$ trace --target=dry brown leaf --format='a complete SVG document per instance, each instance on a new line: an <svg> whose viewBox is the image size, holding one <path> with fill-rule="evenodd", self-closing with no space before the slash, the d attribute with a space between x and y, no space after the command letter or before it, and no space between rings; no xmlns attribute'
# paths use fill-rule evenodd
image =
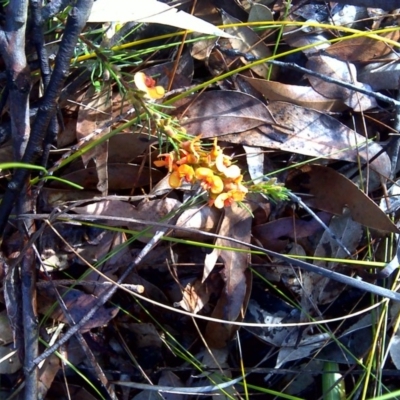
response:
<svg viewBox="0 0 400 400"><path fill-rule="evenodd" d="M352 220L350 214L347 209L341 216L333 217L329 225L330 229L335 235L346 247L348 251L352 254L356 251L362 237L363 231L362 226L358 223ZM312 294L317 304L328 304L335 300L344 289L344 285L327 278L308 273L312 278ZM313 255L319 258L334 258L339 259L348 257L346 253L338 244L336 240L331 237L333 236L326 231L322 235ZM349 272L349 267L338 267L337 262L331 262L319 260L315 260L313 264L345 274Z"/></svg>
<svg viewBox="0 0 400 400"><path fill-rule="evenodd" d="M365 61L369 61L375 58L380 58L385 56L392 51L393 45L368 37L359 37L354 39L345 40L335 43L325 50L326 53L344 61L356 62ZM387 39L390 39L396 42L400 39L400 31L397 30L380 35L380 36Z"/></svg>
<svg viewBox="0 0 400 400"><path fill-rule="evenodd" d="M284 130L280 127L268 126L261 126L250 131L239 134L223 136L225 141L252 146L266 147L316 157L354 162L360 160L365 163L373 159L369 166L383 177L388 177L391 171L390 160L387 154L378 143L365 143L365 137L357 133L327 114L285 102L271 102L268 107L277 123L288 128ZM219 136L216 132L213 136ZM379 152L379 156L375 157Z"/></svg>
<svg viewBox="0 0 400 400"><path fill-rule="evenodd" d="M197 135L201 134L205 138L226 134L245 131L261 125L270 124L274 122L266 106L259 100L254 97L244 93L233 91L224 91L212 91L204 92L198 95L193 95L174 103L177 107L173 114L179 117L183 126L193 135Z"/></svg>
<svg viewBox="0 0 400 400"><path fill-rule="evenodd" d="M244 309L246 306L246 297L248 297L251 289L251 274L246 273L249 261L249 254L245 252L240 252L214 249L214 252L224 261L224 267L222 274L225 284L221 295L213 312L212 317L230 321L234 321L244 316ZM246 243L250 243L251 233L252 217L248 211L235 204L230 208L225 208L225 216L219 233L224 236L233 237ZM218 348L224 347L231 338L236 327L230 325L213 322L209 322L206 327L205 336L206 341L211 347ZM246 247L223 239L217 239L216 245L221 246L227 246L245 250Z"/></svg>
<svg viewBox="0 0 400 400"><path fill-rule="evenodd" d="M109 139L108 152L108 162L112 164L113 163L119 163L130 162L136 158L144 153L154 141L154 138L151 138L148 134L137 132L127 132L125 133L120 133L113 136Z"/></svg>
<svg viewBox="0 0 400 400"><path fill-rule="evenodd" d="M394 225L383 211L351 181L341 174L330 168L317 165L309 165L292 172L289 176L287 182L287 187L296 192L309 194L311 198L303 199L309 206L338 215L342 215L343 209L348 208L349 209L353 220L363 225L379 231L387 232L400 233L399 229Z"/></svg>
<svg viewBox="0 0 400 400"><path fill-rule="evenodd" d="M84 199L90 200L99 195L98 191L92 191L69 189L61 189L55 188L43 187L41 191L41 200L45 206L44 209L51 209L52 207L56 207L67 202L73 201L86 200Z"/></svg>
<svg viewBox="0 0 400 400"><path fill-rule="evenodd" d="M207 304L210 296L210 294L207 290L205 284L198 279L193 282L189 282L184 288L182 293L183 297L181 301L175 304L179 306L185 310L196 314Z"/></svg>
<svg viewBox="0 0 400 400"><path fill-rule="evenodd" d="M61 295L66 306L66 307L75 323L79 322L97 303L98 299L94 296L86 294L76 289L64 288L60 286L56 288ZM50 310L52 310L51 317L55 320L68 324L68 322L59 305L53 311L52 307L57 302L57 298L53 288L49 286L42 286L38 288L38 313L45 314ZM102 305L96 312L80 330L81 334L95 328L105 325L116 316L119 310L117 307L111 307L107 308Z"/></svg>
<svg viewBox="0 0 400 400"><path fill-rule="evenodd" d="M189 52L190 51L185 51L180 57L177 67L175 60L169 62L158 64L140 70L148 76L155 77L157 80L157 85L163 86L165 88L169 87L169 82L172 77L174 78L171 89L177 89L191 85L194 71L194 63L193 58ZM176 66L176 70L174 70Z"/></svg>
<svg viewBox="0 0 400 400"><path fill-rule="evenodd" d="M315 91L312 87L308 86L287 85L279 82L271 81L243 76L244 79L265 96L265 98L271 101L286 101L291 103L321 111L336 111L334 112L342 111L347 108L341 99L336 99L328 98Z"/></svg>
<svg viewBox="0 0 400 400"><path fill-rule="evenodd" d="M263 59L273 55L270 49L250 27L240 25L242 26L230 27L225 28L225 31L238 39L227 39L234 50L237 50L243 53L247 53L251 54L259 59ZM266 77L268 73L269 68L268 64L260 64L251 68L251 70L261 77ZM221 9L222 19L225 25L238 23L242 22L222 10Z"/></svg>
<svg viewBox="0 0 400 400"><path fill-rule="evenodd" d="M252 232L254 237L260 241L264 248L279 252L283 251L287 245L289 241L288 239L299 239L313 235L322 229L321 224L313 219L309 221L302 220L291 217L285 217L287 218L282 218L260 225L254 226ZM330 213L320 212L316 214L323 222L327 224L332 216Z"/></svg>
<svg viewBox="0 0 400 400"><path fill-rule="evenodd" d="M336 84L327 82L319 78L312 76L308 76L311 85L315 91L328 98L341 99L346 104L357 112L364 111L377 106L376 100L374 98ZM369 86L363 83L357 82L357 72L354 64L338 60L328 56L315 55L310 57L306 65L307 68L331 78L339 80L343 82L351 83L363 89L372 90Z"/></svg>
<svg viewBox="0 0 400 400"><path fill-rule="evenodd" d="M214 232L219 222L221 215L220 211L214 207L195 207L188 209L184 210L176 222L176 226L181 226L187 228L193 229L193 232L183 231L177 230L174 234L175 237L182 237L193 240L203 240L205 235L201 235L201 231L210 232Z"/></svg>
<svg viewBox="0 0 400 400"><path fill-rule="evenodd" d="M114 190L131 189L135 187L141 187L149 185L151 181L157 181L165 175L155 168L141 167L139 165L118 163L110 163L108 166L108 186L110 190ZM98 181L96 168L92 167L84 169L80 169L76 171L63 175L62 178L70 181L82 186L88 190L94 189L97 187ZM52 183L52 187L58 187L62 188L71 187L67 185L59 182Z"/></svg>
<svg viewBox="0 0 400 400"><path fill-rule="evenodd" d="M61 367L60 359L54 354L45 359L44 365L40 369L40 376L38 386L39 397L45 399L47 392L52 385L53 381Z"/></svg>
<svg viewBox="0 0 400 400"><path fill-rule="evenodd" d="M98 128L111 120L111 86L106 83L101 91L97 92L93 85L90 86L85 95L80 108L77 121L76 132L78 141L84 138ZM105 141L82 155L82 161L86 167L91 159L95 160L98 179L97 189L104 195L107 195L108 189L108 174L107 170L108 148L108 141ZM109 132L110 128L104 130L103 135Z"/></svg>

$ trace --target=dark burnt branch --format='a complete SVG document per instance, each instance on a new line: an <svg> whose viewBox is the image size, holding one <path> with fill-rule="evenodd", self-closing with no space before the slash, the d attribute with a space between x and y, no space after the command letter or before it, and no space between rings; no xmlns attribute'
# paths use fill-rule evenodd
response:
<svg viewBox="0 0 400 400"><path fill-rule="evenodd" d="M24 366L31 365L32 361L38 356L38 327L36 303L36 262L34 253L31 246L25 253L20 267L22 300L22 317L24 337ZM24 399L34 399L38 398L38 368L28 371L24 367L25 379L25 388ZM28 220L28 223L33 225L32 220Z"/></svg>
<svg viewBox="0 0 400 400"><path fill-rule="evenodd" d="M9 95L9 101L14 158L16 161L21 159L25 149L29 134L29 108L28 99L30 88L30 73L27 65L25 53L25 35L28 0L11 0L9 6L6 7L6 20L4 29L0 31L0 52L6 66L6 71Z"/></svg>
<svg viewBox="0 0 400 400"><path fill-rule="evenodd" d="M79 35L84 27L89 16L93 0L78 0L76 4L71 10L66 25L64 33L56 59L54 69L48 86L38 110L36 117L32 126L30 138L21 162L34 164L42 152L42 144L44 139L51 119L55 113L58 99L69 70L70 63ZM0 209L0 235L3 234L9 216L16 199L23 187L29 171L24 169L17 169L5 193Z"/></svg>
<svg viewBox="0 0 400 400"><path fill-rule="evenodd" d="M53 0L50 2L44 7L43 8L42 12L43 20L46 20L53 17L57 14L63 10L70 4L70 0Z"/></svg>
<svg viewBox="0 0 400 400"><path fill-rule="evenodd" d="M0 52L6 67L8 98L13 148L13 157L15 161L21 161L29 138L30 126L29 113L30 73L27 63L25 52L25 40L28 0L11 0L6 9L6 17L4 27L0 32ZM37 340L36 313L33 305L36 301L34 295L36 280L32 280L28 284L34 289L23 293L18 276L19 271L15 265L8 272L6 279L9 299L15 299L15 304L7 303L7 310L11 316L17 311L18 318L21 311L21 299L22 301L22 323L24 327L23 344L21 331L15 333L15 343L19 350L19 354L24 357L24 362L27 366L37 355ZM20 184L17 208L18 213L31 212L31 198L28 191L28 174L25 175ZM30 373L26 371L25 382L26 393L30 392L30 398L37 398L37 369ZM36 274L34 261L27 253L22 262L20 276L27 274L25 279L29 279ZM24 308L24 296L29 302L29 308ZM23 224L19 224L20 232L24 234ZM34 323L25 325L27 318ZM32 222L27 222L33 227ZM27 354L31 355L26 358Z"/></svg>
<svg viewBox="0 0 400 400"><path fill-rule="evenodd" d="M41 0L30 0L30 5L32 20L32 31L31 40L35 48L38 57L44 89L46 90L50 81L51 71L47 51L45 47L42 12ZM56 139L59 130L59 126L57 120L57 116L53 115L49 124L43 146L43 152L40 164L46 167L51 146Z"/></svg>

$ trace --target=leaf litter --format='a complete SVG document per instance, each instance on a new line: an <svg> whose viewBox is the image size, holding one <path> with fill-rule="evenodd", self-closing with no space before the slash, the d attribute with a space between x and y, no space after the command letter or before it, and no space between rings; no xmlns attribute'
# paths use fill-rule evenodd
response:
<svg viewBox="0 0 400 400"><path fill-rule="evenodd" d="M142 48L132 49L134 62L118 57L111 71L118 85L113 85L99 73L86 76L86 86L70 94L70 99L81 104L79 109L66 105L71 132L56 140L71 149L51 153L50 172L63 181L47 180L38 185L37 220L46 220L36 240L41 267L37 288L38 312L48 337L58 325L62 337L72 321L79 322L108 290L108 281L117 281L130 265L138 264L106 305L102 304L91 319L79 328L103 369L117 372L119 398L158 398L157 389L166 398L189 398L191 394L168 389L201 389L213 395L224 386L225 396L238 396L238 381L257 382L256 366L273 366L263 377L271 391L317 399L324 391L317 383L325 361L339 362L342 373L352 374L352 366L371 352L373 340L388 341L388 357L383 360L386 372L399 367L398 310L392 305L387 331L377 330L381 338L372 337L372 328L381 329L369 313L361 314L367 303L364 291L297 267L295 257L311 259L307 261L322 270L333 271L356 281L373 278L372 268L397 267L398 208L390 158L386 146L395 110L356 90L359 86L367 91L398 88L374 83L373 71L358 63L384 66L395 48L398 31L330 43L333 31L297 25L268 28L284 18L293 23L316 20L326 23L331 10L299 7L294 14L271 2L244 2L205 1L201 14L208 22L154 0L152 11L143 6L143 16L131 10L119 18L108 14L107 19L168 23L166 15L174 14L174 25L224 37L220 40L199 36L177 56L168 46L146 53ZM5 308L10 316L18 310L12 302L13 261L22 256L16 233L3 241L1 265L5 278ZM0 373L10 376L22 369L17 353L10 355L11 343L18 337L18 320L1 319L2 355L9 357ZM314 76L288 73L283 67L271 67L266 60L290 48L295 58L286 60L354 86L348 88ZM41 380L43 398L49 389L58 394L60 362L48 357ZM314 368L302 385L283 377L278 371L285 368L300 374L304 368ZM151 24L125 36L135 41L161 33ZM249 243L293 257L292 263L261 252L249 254ZM335 21L352 25L358 14L352 9L332 14ZM104 1L98 1L90 17L92 23L104 19ZM297 205L280 197L284 185L302 200ZM237 322L282 325L277 327L238 327ZM248 20L266 22L261 29L241 24ZM102 143L83 153L81 148L99 138ZM349 114L363 121L364 129L349 121ZM188 94L200 82L208 90ZM61 297L69 313L68 319L57 302ZM357 21L355 28L370 29L368 22ZM85 361L74 354L76 365L85 367ZM368 121L386 118L369 129ZM314 210L319 219L308 215L306 206ZM235 342L243 346L243 354L232 347ZM68 181L84 187L81 192L69 185ZM237 25L219 29L214 26L220 23ZM349 30L337 28L341 35L355 33ZM1 175L4 182L10 177L6 168ZM51 219L62 210L63 220ZM139 385L158 383L153 389Z"/></svg>

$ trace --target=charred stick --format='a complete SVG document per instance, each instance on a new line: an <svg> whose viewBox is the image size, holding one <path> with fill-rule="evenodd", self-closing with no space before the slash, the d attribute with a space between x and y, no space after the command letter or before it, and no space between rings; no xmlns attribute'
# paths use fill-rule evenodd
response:
<svg viewBox="0 0 400 400"><path fill-rule="evenodd" d="M65 30L56 59L54 69L48 86L38 110L37 115L31 129L31 135L21 162L31 164L35 163L42 152L42 144L44 139L51 119L55 113L58 99L69 70L70 62L80 33L84 27L88 19L93 2L93 0L78 0L76 4L71 10L67 20ZM0 235L3 234L9 216L16 199L22 189L30 171L23 169L17 169L13 177L6 190L0 209Z"/></svg>

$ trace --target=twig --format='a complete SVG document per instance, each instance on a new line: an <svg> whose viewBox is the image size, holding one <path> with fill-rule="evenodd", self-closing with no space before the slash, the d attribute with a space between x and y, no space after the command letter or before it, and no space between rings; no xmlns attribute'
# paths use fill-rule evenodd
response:
<svg viewBox="0 0 400 400"><path fill-rule="evenodd" d="M96 304L81 320L68 330L62 338L56 343L45 351L28 366L27 367L28 371L33 371L40 362L44 360L56 351L59 347L65 343L86 324L95 313L101 307L109 300L119 287L119 286L129 275L150 251L157 244L160 239L169 228L162 228L161 230L157 231L152 239L141 251L132 263L128 266L120 277L116 282L109 290L105 291L100 295Z"/></svg>
<svg viewBox="0 0 400 400"><path fill-rule="evenodd" d="M390 290L326 269L300 260L294 259L288 256L268 250L258 246L249 243L245 243L235 238L215 234L214 233L195 230L203 236L214 238L219 238L246 246L247 248L261 252L270 256L275 257L288 263L303 269L356 288L365 291L400 302L400 294ZM173 225L169 224L139 219L101 215L82 214L78 215L59 214L55 217L60 220L75 220L94 221L107 220L120 221L124 223L135 223L174 230L184 231L193 233L193 229ZM43 219L49 218L49 214L37 214L32 218ZM20 218L26 218L31 216L25 216L21 215Z"/></svg>
<svg viewBox="0 0 400 400"><path fill-rule="evenodd" d="M375 98L381 101L389 104L393 106L400 107L400 101L389 97L377 92L360 87L350 83L341 81L337 79L321 74L306 68L300 66L294 63L283 62L275 60L267 60L266 63L282 67L291 69L308 74L309 75L317 77L329 83L333 83L351 90L353 90Z"/></svg>
<svg viewBox="0 0 400 400"><path fill-rule="evenodd" d="M42 2L38 0L30 0L30 6L33 24L32 29L32 36L31 40L35 47L39 62L42 80L44 89L46 90L50 82L51 70L46 49L45 46L43 26L42 9ZM48 126L43 147L42 159L40 164L45 167L46 167L51 146L54 142L58 134L59 128L56 115L53 115Z"/></svg>
<svg viewBox="0 0 400 400"><path fill-rule="evenodd" d="M117 400L116 394L109 382L106 376L101 367L98 363L93 353L89 347L87 343L82 334L78 331L76 335L77 340L86 356L88 361L93 369L96 373L98 378L112 400ZM52 291L57 299L59 305L69 325L71 326L75 325L75 321L71 315L64 301L63 297L60 293L55 284L52 280L48 282ZM36 248L37 247L33 247L35 251L38 258L40 258L40 255ZM41 395L45 395L42 392ZM50 278L48 274L46 275Z"/></svg>

